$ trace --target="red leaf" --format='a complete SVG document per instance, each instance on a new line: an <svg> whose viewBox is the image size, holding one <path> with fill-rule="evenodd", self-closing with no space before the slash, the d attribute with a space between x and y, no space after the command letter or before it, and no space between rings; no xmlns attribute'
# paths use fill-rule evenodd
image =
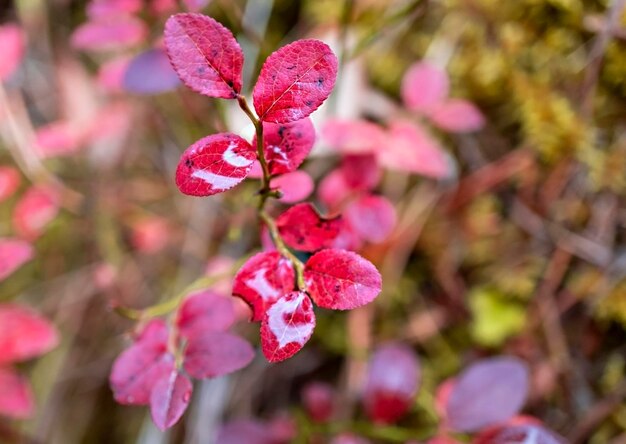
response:
<svg viewBox="0 0 626 444"><path fill-rule="evenodd" d="M354 252L334 249L326 249L315 254L306 262L304 274L308 291L315 303L323 308L342 310L353 309L364 305L375 299L382 289L382 280L380 274L374 265Z"/></svg>
<svg viewBox="0 0 626 444"><path fill-rule="evenodd" d="M0 305L0 365L8 363L24 361L48 352L58 344L59 339L56 329L45 319L28 307L11 303Z"/></svg>
<svg viewBox="0 0 626 444"><path fill-rule="evenodd" d="M152 419L158 428L163 431L173 426L181 417L189 405L193 388L190 380L184 375L175 370L168 375L163 376L154 386L150 398L150 407Z"/></svg>
<svg viewBox="0 0 626 444"><path fill-rule="evenodd" d="M162 49L154 48L140 53L131 60L126 69L123 78L123 86L125 90L133 93L146 95L157 94L173 90L180 84L179 78L173 69L166 54Z"/></svg>
<svg viewBox="0 0 626 444"><path fill-rule="evenodd" d="M34 408L34 401L28 381L11 368L5 367L0 367L0 415L16 419L25 419L32 415Z"/></svg>
<svg viewBox="0 0 626 444"><path fill-rule="evenodd" d="M271 188L281 190L282 195L278 200L284 203L294 203L305 199L310 196L314 188L314 184L313 180L309 174L303 171L292 171L294 172L284 174L271 180Z"/></svg>
<svg viewBox="0 0 626 444"><path fill-rule="evenodd" d="M308 384L303 388L302 395L302 399L303 405L310 417L315 421L321 423L327 422L332 416L335 408L335 404L334 400L335 396L335 388L329 384L321 382L313 382Z"/></svg>
<svg viewBox="0 0 626 444"><path fill-rule="evenodd" d="M278 124L267 122L263 122L264 136L264 151L270 173L274 175L282 174L294 171L299 167L311 151L315 141L315 129L310 118L306 118L294 122L282 124ZM256 147L256 135L253 140L252 145Z"/></svg>
<svg viewBox="0 0 626 444"><path fill-rule="evenodd" d="M110 384L116 401L121 404L134 405L146 405L150 403L150 395L156 383L162 378L170 374L175 369L174 356L168 352L165 342L153 341L138 341L122 352L115 361L110 376Z"/></svg>
<svg viewBox="0 0 626 444"><path fill-rule="evenodd" d="M230 31L218 22L207 16L195 13L182 13L170 17L165 24L165 45L172 64L180 79L191 89L201 94L211 97L234 99L239 95L242 85L243 53L239 45Z"/></svg>
<svg viewBox="0 0 626 444"><path fill-rule="evenodd" d="M251 321L261 321L268 307L283 295L293 290L295 285L295 273L291 262L276 251L270 251L257 254L249 259L236 274L233 285L233 295L242 298L252 309L253 313Z"/></svg>
<svg viewBox="0 0 626 444"><path fill-rule="evenodd" d="M315 326L315 316L311 301L305 292L294 291L279 298L267 311L261 325L261 343L263 353L270 363L282 361L292 356L299 351L310 338Z"/></svg>
<svg viewBox="0 0 626 444"><path fill-rule="evenodd" d="M540 425L531 424L502 427L496 432L491 431L483 433L476 437L473 443L478 444L566 444L567 440L550 430Z"/></svg>
<svg viewBox="0 0 626 444"><path fill-rule="evenodd" d="M208 196L228 190L238 184L246 178L256 157L256 152L248 142L236 135L228 133L221 133L208 136L196 142L183 153L176 172L176 184L182 193L195 196Z"/></svg>
<svg viewBox="0 0 626 444"><path fill-rule="evenodd" d="M402 81L401 91L401 95L406 106L409 110L427 113L444 100L449 95L449 81L447 73L442 69L427 62L417 62L409 68Z"/></svg>
<svg viewBox="0 0 626 444"><path fill-rule="evenodd" d="M417 356L411 348L398 344L390 344L380 348L375 352L370 361L367 375L367 379L363 396L366 413L374 422L390 423L395 422L407 412L416 396L420 380L420 369Z"/></svg>
<svg viewBox="0 0 626 444"><path fill-rule="evenodd" d="M357 235L364 240L374 243L379 243L385 240L392 232L396 224L396 214L395 207L386 197L367 194L361 197L346 207L344 214L346 220Z"/></svg>
<svg viewBox="0 0 626 444"><path fill-rule="evenodd" d="M8 79L17 68L23 59L25 47L25 34L20 26L12 23L8 23L0 27L0 51L2 55L0 58L0 82Z"/></svg>
<svg viewBox="0 0 626 444"><path fill-rule="evenodd" d="M429 116L435 126L449 132L460 133L476 131L482 128L485 123L484 117L475 105L465 100L457 99L451 99L439 105L433 109Z"/></svg>
<svg viewBox="0 0 626 444"><path fill-rule="evenodd" d="M363 155L348 155L343 158L340 169L345 179L346 184L352 189L364 191L374 189L381 179L382 173L375 156L370 154Z"/></svg>
<svg viewBox="0 0 626 444"><path fill-rule="evenodd" d="M210 290L203 290L189 295L178 310L176 322L180 336L190 337L200 332L211 331L224 331L230 327L235 321L235 313L233 304L231 299L216 293Z"/></svg>
<svg viewBox="0 0 626 444"><path fill-rule="evenodd" d="M378 158L381 165L394 170L420 174L436 178L448 177L451 173L451 167L448 158L437 141L422 127L408 121L406 122L395 122L390 126L389 137L384 149L378 150Z"/></svg>
<svg viewBox="0 0 626 444"><path fill-rule="evenodd" d="M209 331L190 337L184 355L184 368L190 376L198 379L211 378L231 373L247 366L254 357L254 351L251 345L243 339L230 333Z"/></svg>
<svg viewBox="0 0 626 444"><path fill-rule="evenodd" d="M0 202L4 200L13 195L18 188L20 183L20 176L18 172L15 168L7 166L0 166Z"/></svg>
<svg viewBox="0 0 626 444"><path fill-rule="evenodd" d="M13 226L16 232L22 237L29 240L34 240L42 234L45 228L57 215L59 208L59 196L54 190L40 186L33 186L27 190L15 206L13 214Z"/></svg>
<svg viewBox="0 0 626 444"><path fill-rule="evenodd" d="M310 203L303 203L294 206L283 213L277 218L276 223L281 236L286 244L295 249L302 251L307 251L312 252L332 245L333 240L337 237L343 225L343 221L341 217L327 218L322 217Z"/></svg>
<svg viewBox="0 0 626 444"><path fill-rule="evenodd" d="M525 401L529 388L529 379L528 370L525 364L517 358L503 356L480 361L467 368L462 374L457 377L449 396L446 408L446 418L448 426L456 431L467 432L475 431L499 422L504 422L519 412Z"/></svg>
<svg viewBox="0 0 626 444"><path fill-rule="evenodd" d="M310 39L296 41L279 49L268 57L263 66L253 91L254 107L260 119L267 122L284 123L296 121L305 118L318 108L329 96L334 86L337 74L338 64L337 58L329 47L321 41Z"/></svg>
<svg viewBox="0 0 626 444"><path fill-rule="evenodd" d="M6 278L27 262L31 260L34 254L34 249L29 243L18 239L0 238L0 281Z"/></svg>
<svg viewBox="0 0 626 444"><path fill-rule="evenodd" d="M137 18L128 16L130 17L119 17L114 20L108 21L90 21L83 24L74 31L71 37L71 45L77 49L91 51L109 51L137 45L144 41L148 35L148 30L144 22Z"/></svg>
<svg viewBox="0 0 626 444"><path fill-rule="evenodd" d="M322 128L322 137L331 147L336 149L345 154L366 154L375 152L385 146L386 135L382 128L377 124L363 120L347 120L331 119L326 122Z"/></svg>

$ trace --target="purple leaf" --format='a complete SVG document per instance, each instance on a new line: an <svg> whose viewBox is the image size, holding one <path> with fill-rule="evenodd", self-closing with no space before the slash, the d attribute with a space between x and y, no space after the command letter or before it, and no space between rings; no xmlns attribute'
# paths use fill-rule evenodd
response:
<svg viewBox="0 0 626 444"><path fill-rule="evenodd" d="M174 71L165 52L160 49L151 49L141 53L133 58L127 66L123 79L123 85L124 89L132 93L149 95L162 93L175 89L180 83L177 75Z"/></svg>

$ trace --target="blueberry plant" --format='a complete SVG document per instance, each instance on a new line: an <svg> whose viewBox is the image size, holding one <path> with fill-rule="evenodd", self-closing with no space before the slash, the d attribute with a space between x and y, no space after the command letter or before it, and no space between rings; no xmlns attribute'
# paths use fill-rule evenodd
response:
<svg viewBox="0 0 626 444"><path fill-rule="evenodd" d="M339 248L343 221L340 215L325 218L311 203L300 203L274 217L268 209L269 200L282 197L284 191L272 185L272 179L295 171L307 157L315 141L315 132L309 117L331 94L337 77L338 61L330 48L321 41L310 39L296 41L281 48L269 56L262 68L252 91L254 112L242 93L243 51L230 31L210 17L194 13L181 13L168 18L165 27L165 46L173 68L186 86L207 97L235 100L254 126L255 136L251 143L236 134L222 133L209 135L192 144L182 155L176 171L175 183L183 194L198 197L210 196L230 190L248 177L257 160L261 169L257 208L260 222L269 233L274 247L246 259L234 278L233 295L242 298L252 309L251 321L260 322L261 349L269 362L280 362L296 354L312 336L315 325L314 305L332 310L350 310L371 302L381 291L381 276L373 264L354 252ZM175 320L168 326L162 319L154 319L144 326L132 345L116 361L111 374L111 384L117 401L124 404L149 405L155 422L162 430L170 427L181 417L189 402L192 390L190 377L199 379L226 374L246 366L253 358L253 349L245 340L225 331L234 320L227 301L208 291L189 296L175 311ZM302 261L296 252L310 253L308 260Z"/></svg>

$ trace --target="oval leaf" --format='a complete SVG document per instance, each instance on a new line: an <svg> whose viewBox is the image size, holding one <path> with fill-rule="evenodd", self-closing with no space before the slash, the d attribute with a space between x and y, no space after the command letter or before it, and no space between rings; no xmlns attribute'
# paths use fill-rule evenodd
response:
<svg viewBox="0 0 626 444"><path fill-rule="evenodd" d="M189 405L193 388L190 380L184 375L175 370L163 377L155 384L150 397L150 408L153 421L162 432L173 426L181 417Z"/></svg>
<svg viewBox="0 0 626 444"><path fill-rule="evenodd" d="M369 154L363 155L348 155L344 156L339 170L343 175L346 183L351 189L363 191L375 188L379 183L382 176L382 172L374 155Z"/></svg>
<svg viewBox="0 0 626 444"><path fill-rule="evenodd" d="M199 140L190 147L183 153L176 172L176 184L182 193L195 196L209 196L225 191L237 185L246 178L256 157L256 152L248 142L236 135L228 133L222 133L209 136Z"/></svg>
<svg viewBox="0 0 626 444"><path fill-rule="evenodd" d="M145 40L148 35L148 29L144 22L137 18L128 16L129 17L120 17L113 21L90 21L83 24L74 31L71 37L71 43L74 48L82 50L93 51L109 51L137 45Z"/></svg>
<svg viewBox="0 0 626 444"><path fill-rule="evenodd" d="M336 169L326 174L319 184L317 193L320 201L331 211L337 211L351 196L354 190L347 184L345 176L341 169Z"/></svg>
<svg viewBox="0 0 626 444"><path fill-rule="evenodd" d="M345 154L367 154L376 152L385 145L386 135L382 128L378 124L363 120L352 120L328 119L322 128L322 137L331 147Z"/></svg>
<svg viewBox="0 0 626 444"><path fill-rule="evenodd" d="M295 284L295 273L291 262L276 251L270 251L257 254L250 258L242 267L235 276L233 286L233 295L242 298L252 309L252 321L261 321L268 307L284 294L293 291Z"/></svg>
<svg viewBox="0 0 626 444"><path fill-rule="evenodd" d="M37 129L35 136L35 145L40 156L44 158L49 158L59 156L70 155L81 149L83 140L83 134L72 122L66 121L57 121L48 124Z"/></svg>
<svg viewBox="0 0 626 444"><path fill-rule="evenodd" d="M115 18L136 13L140 11L142 7L142 0L91 0L87 6L86 11L89 18L95 20Z"/></svg>
<svg viewBox="0 0 626 444"><path fill-rule="evenodd" d="M457 99L452 99L441 104L435 108L429 116L433 124L441 129L449 132L460 133L476 131L482 128L485 123L485 118L475 105L465 100Z"/></svg>
<svg viewBox="0 0 626 444"><path fill-rule="evenodd" d="M125 71L123 79L123 86L125 90L133 93L146 95L163 93L175 89L180 83L177 75L172 68L166 53L161 49L156 48L145 51L134 57L128 65Z"/></svg>
<svg viewBox="0 0 626 444"><path fill-rule="evenodd" d="M260 119L267 122L284 123L296 121L307 117L321 105L329 96L334 86L337 76L338 62L336 57L328 45L318 40L306 39L294 42L281 48L270 55L263 66L253 91L254 107Z"/></svg>
<svg viewBox="0 0 626 444"><path fill-rule="evenodd" d="M6 278L27 262L31 260L34 254L34 250L31 244L27 242L18 239L2 238L0 241L0 281Z"/></svg>
<svg viewBox="0 0 626 444"><path fill-rule="evenodd" d="M292 356L299 351L310 338L313 332L316 322L311 301L306 293L296 291L285 295L278 299L267 311L261 325L261 343L263 353L270 363L282 361Z"/></svg>
<svg viewBox="0 0 626 444"><path fill-rule="evenodd" d="M306 262L304 274L308 291L315 303L322 308L341 310L353 309L364 305L375 299L382 289L382 277L374 265L356 253L344 250L332 249L319 251Z"/></svg>
<svg viewBox="0 0 626 444"><path fill-rule="evenodd" d="M275 175L282 174L294 171L299 167L311 151L315 141L315 130L310 118L306 118L294 122L282 124L278 124L267 122L263 122L264 136L264 151L270 174ZM256 135L253 140L252 145L256 147Z"/></svg>
<svg viewBox="0 0 626 444"><path fill-rule="evenodd" d="M193 293L187 297L179 309L176 318L176 324L180 335L188 338L205 331L223 331L229 328L235 322L235 310L231 299L211 291L212 290L205 290Z"/></svg>
<svg viewBox="0 0 626 444"><path fill-rule="evenodd" d="M385 240L392 232L396 224L396 214L395 207L386 197L367 194L356 200L346 207L344 214L346 220L354 232L363 240L374 243L379 243Z"/></svg>
<svg viewBox="0 0 626 444"><path fill-rule="evenodd" d="M25 34L21 27L15 24L8 23L0 27L0 47L2 55L0 58L0 81L7 80L15 71L23 59L25 48Z"/></svg>
<svg viewBox="0 0 626 444"><path fill-rule="evenodd" d="M426 113L446 99L449 93L449 80L446 71L428 62L417 62L409 68L403 78L401 88L401 95L405 105L409 110Z"/></svg>
<svg viewBox="0 0 626 444"><path fill-rule="evenodd" d="M0 415L16 419L25 419L32 415L34 408L34 401L28 381L12 369L4 367L0 367Z"/></svg>
<svg viewBox="0 0 626 444"><path fill-rule="evenodd" d="M292 207L280 215L276 220L276 224L280 234L286 244L295 249L302 251L312 252L330 246L339 234L343 225L343 221L341 217L327 218L322 217L310 203L302 203Z"/></svg>
<svg viewBox="0 0 626 444"><path fill-rule="evenodd" d="M18 188L20 184L20 175L16 169L12 167L6 166L0 166L0 202L8 198L13 195Z"/></svg>
<svg viewBox="0 0 626 444"><path fill-rule="evenodd" d="M189 88L201 94L211 97L234 99L241 92L243 63L244 57L241 48L230 31L218 22L207 16L195 13L182 13L170 17L165 24L165 45L173 67L180 78Z"/></svg>
<svg viewBox="0 0 626 444"><path fill-rule="evenodd" d="M18 235L29 240L33 240L43 234L45 228L57 215L59 208L59 196L54 190L41 186L33 186L25 192L14 208L13 217L13 226Z"/></svg>
<svg viewBox="0 0 626 444"><path fill-rule="evenodd" d="M475 431L499 422L504 422L520 411L525 401L529 388L529 379L528 370L525 364L517 358L509 357L497 357L480 361L470 366L457 378L449 395L446 411L447 423L451 429L463 432Z"/></svg>
<svg viewBox="0 0 626 444"><path fill-rule="evenodd" d="M251 345L243 339L230 333L218 332L208 332L199 335L195 335L190 338L184 354L184 368L190 376L199 379L216 377L234 372L248 365L254 357L254 351Z"/></svg>
<svg viewBox="0 0 626 444"><path fill-rule="evenodd" d="M310 175L303 171L293 171L293 172L281 175L271 180L271 188L277 189L281 192L281 196L278 200L284 203L294 203L305 199L310 196L314 188L314 182Z"/></svg>
<svg viewBox="0 0 626 444"><path fill-rule="evenodd" d="M0 365L10 363L24 361L48 352L58 344L59 339L57 331L47 320L26 306L9 303L0 305L0 350Z"/></svg>

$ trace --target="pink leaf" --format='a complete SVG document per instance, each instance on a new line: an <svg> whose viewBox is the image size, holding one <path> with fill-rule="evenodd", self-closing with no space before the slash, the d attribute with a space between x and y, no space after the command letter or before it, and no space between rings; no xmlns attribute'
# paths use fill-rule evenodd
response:
<svg viewBox="0 0 626 444"><path fill-rule="evenodd" d="M375 156L370 154L363 155L346 155L342 160L340 170L344 177L346 183L351 189L364 191L373 189L377 186L381 178L382 174Z"/></svg>
<svg viewBox="0 0 626 444"><path fill-rule="evenodd" d="M475 444L566 444L567 440L550 430L538 424L525 424L523 425L515 425L498 428L498 430L482 433L472 442Z"/></svg>
<svg viewBox="0 0 626 444"><path fill-rule="evenodd" d="M124 76L129 64L130 60L129 56L122 56L113 59L102 64L98 72L97 81L100 87L104 90L111 93L119 93L123 91L123 82Z"/></svg>
<svg viewBox="0 0 626 444"><path fill-rule="evenodd" d="M331 211L335 211L341 207L342 203L349 199L353 192L352 188L347 184L345 176L341 169L337 169L332 171L323 178L318 187L318 196L321 202Z"/></svg>
<svg viewBox="0 0 626 444"><path fill-rule="evenodd" d="M5 279L27 262L31 260L34 254L34 249L30 243L18 239L4 238L0 238L0 281Z"/></svg>
<svg viewBox="0 0 626 444"><path fill-rule="evenodd" d="M254 107L260 119L267 122L284 123L296 121L307 117L314 111L328 98L335 84L338 66L337 58L329 47L321 41L310 39L296 41L279 49L270 55L264 63L253 91Z"/></svg>
<svg viewBox="0 0 626 444"><path fill-rule="evenodd" d="M395 207L386 197L367 194L354 201L347 206L344 212L344 216L346 220L357 235L364 240L374 243L379 243L385 240L392 232L396 224L396 214Z"/></svg>
<svg viewBox="0 0 626 444"><path fill-rule="evenodd" d="M11 368L5 367L0 367L0 415L9 417L15 419L25 419L32 415L34 408L34 401L28 381Z"/></svg>
<svg viewBox="0 0 626 444"><path fill-rule="evenodd" d="M271 188L281 190L282 195L278 200L284 203L295 203L303 200L310 196L314 188L314 184L313 180L309 174L303 171L292 171L294 172L284 174L271 180Z"/></svg>
<svg viewBox="0 0 626 444"><path fill-rule="evenodd" d="M422 113L427 113L444 100L446 99L449 93L449 81L447 73L438 67L427 62L417 62L411 66L404 76L401 88L401 96L407 108L412 111L416 111Z"/></svg>
<svg viewBox="0 0 626 444"><path fill-rule="evenodd" d="M223 425L218 432L215 443L224 444L277 444L270 428L267 424L261 422L256 420L249 420L237 419L229 422Z"/></svg>
<svg viewBox="0 0 626 444"><path fill-rule="evenodd" d="M331 119L326 122L322 128L322 137L330 146L345 154L366 154L375 152L381 149L385 144L386 138L385 133L381 127L374 123L363 120L347 120Z"/></svg>
<svg viewBox="0 0 626 444"><path fill-rule="evenodd" d="M340 216L329 218L322 217L310 203L302 203L294 206L283 213L277 218L276 223L281 236L286 244L295 249L302 251L307 251L312 252L330 246L339 233L343 224L343 220Z"/></svg>
<svg viewBox="0 0 626 444"><path fill-rule="evenodd" d="M314 254L305 265L304 275L309 293L316 304L323 308L342 310L353 309L364 305L375 299L382 289L382 280L380 274L374 265L354 252L334 249L327 249Z"/></svg>
<svg viewBox="0 0 626 444"><path fill-rule="evenodd" d="M477 131L483 127L485 123L484 117L475 105L465 100L457 99L451 99L435 107L429 115L434 125L448 132L460 133Z"/></svg>
<svg viewBox="0 0 626 444"><path fill-rule="evenodd" d="M184 375L175 370L168 375L165 375L159 380L155 384L150 397L150 407L152 419L159 429L163 431L173 426L181 417L189 405L193 388L190 380Z"/></svg>
<svg viewBox="0 0 626 444"><path fill-rule="evenodd" d="M134 339L135 342L144 344L145 345L150 344L160 346L167 343L169 334L168 326L164 320L159 318L155 318L146 323L139 331Z"/></svg>
<svg viewBox="0 0 626 444"><path fill-rule="evenodd" d="M148 35L148 30L144 22L134 17L119 17L114 20L108 21L90 21L83 24L76 29L71 37L71 44L75 49L90 51L109 51L137 45L143 42Z"/></svg>
<svg viewBox="0 0 626 444"><path fill-rule="evenodd" d="M377 152L380 164L390 169L414 173L436 178L448 177L451 173L451 168L447 157L438 142L422 127L408 121L406 122L395 122L391 125L387 142L385 148Z"/></svg>
<svg viewBox="0 0 626 444"><path fill-rule="evenodd" d="M219 193L234 187L246 178L256 157L256 153L254 149L247 141L236 135L228 133L222 133L209 136L199 140L190 147L183 153L176 172L176 184L182 193L195 196L207 196Z"/></svg>
<svg viewBox="0 0 626 444"><path fill-rule="evenodd" d="M33 186L27 190L15 206L13 214L13 226L16 232L22 237L28 240L34 240L42 234L45 228L56 216L59 210L59 197L55 190L41 186Z"/></svg>
<svg viewBox="0 0 626 444"><path fill-rule="evenodd" d="M367 379L363 396L366 413L374 422L389 423L395 422L407 412L416 397L420 379L420 368L417 356L411 348L400 344L388 344L376 350L369 363Z"/></svg>
<svg viewBox="0 0 626 444"><path fill-rule="evenodd" d="M164 218L156 216L150 216L139 219L133 223L130 242L137 251L147 254L154 254L162 250L167 246L168 242L171 238L171 228L169 222Z"/></svg>
<svg viewBox="0 0 626 444"><path fill-rule="evenodd" d="M507 420L519 412L525 401L529 388L529 379L528 370L525 364L517 358L503 356L480 361L467 368L462 374L458 376L451 390L446 408L447 425L454 430L464 432L471 432Z"/></svg>
<svg viewBox="0 0 626 444"><path fill-rule="evenodd" d="M226 331L235 321L235 313L233 304L231 299L216 293L210 290L203 290L188 295L178 311L176 319L176 323L180 335L189 338L201 332L212 331Z"/></svg>
<svg viewBox="0 0 626 444"><path fill-rule="evenodd" d="M42 158L47 158L59 156L70 155L80 150L83 139L83 133L72 123L68 121L57 121L38 128L36 132L36 138L35 142L36 148Z"/></svg>
<svg viewBox="0 0 626 444"><path fill-rule="evenodd" d="M25 50L26 40L25 34L20 26L12 23L8 23L0 27L0 54L3 54L0 58L0 82L8 79L15 71L23 59Z"/></svg>
<svg viewBox="0 0 626 444"><path fill-rule="evenodd" d="M205 331L204 333L190 337L184 355L184 368L189 375L198 379L211 378L231 373L247 366L254 357L254 351L251 345L243 339L230 333Z"/></svg>
<svg viewBox="0 0 626 444"><path fill-rule="evenodd" d="M362 437L346 432L347 433L342 433L333 438L328 444L370 444L370 441Z"/></svg>
<svg viewBox="0 0 626 444"><path fill-rule="evenodd" d="M15 168L7 166L0 166L0 202L4 200L13 195L18 188L20 184L20 174Z"/></svg>
<svg viewBox="0 0 626 444"><path fill-rule="evenodd" d="M173 90L180 84L177 74L172 68L167 55L163 49L154 48L143 52L134 57L128 65L123 78L123 86L125 90L133 93L146 95L157 94Z"/></svg>
<svg viewBox="0 0 626 444"><path fill-rule="evenodd" d="M134 405L146 405L150 403L150 395L156 383L162 378L170 374L174 369L174 356L167 351L166 342L142 340L135 343L121 353L114 362L110 377L110 384L116 401L121 404Z"/></svg>
<svg viewBox="0 0 626 444"><path fill-rule="evenodd" d="M315 316L311 301L305 292L294 291L279 298L267 311L261 325L261 343L263 353L270 363L282 361L292 356L299 351L310 338L315 326Z"/></svg>
<svg viewBox="0 0 626 444"><path fill-rule="evenodd" d="M306 118L294 122L283 124L278 124L267 122L263 122L264 134L264 151L270 174L275 175L287 173L296 170L302 163L308 155L314 145L315 139L315 129L310 118ZM253 140L252 145L256 147L256 135Z"/></svg>
<svg viewBox="0 0 626 444"><path fill-rule="evenodd" d="M167 20L165 27L165 43L172 65L180 78L189 88L201 94L211 97L233 99L237 97L241 91L242 84L243 54L241 48L230 31L218 22L207 16L194 13L183 13L174 15Z"/></svg>
<svg viewBox="0 0 626 444"><path fill-rule="evenodd" d="M331 248L336 249L353 251L357 251L361 249L363 245L363 240L360 236L356 234L352 227L349 223L344 223L342 228L339 234L332 244Z"/></svg>
<svg viewBox="0 0 626 444"><path fill-rule="evenodd" d="M261 321L268 307L283 295L293 290L295 285L295 273L291 262L276 251L270 251L257 254L249 259L238 272L234 279L233 288L233 295L242 298L253 310L252 321Z"/></svg>
<svg viewBox="0 0 626 444"><path fill-rule="evenodd" d="M452 390L456 381L456 378L448 378L441 383L437 388L435 394L435 409L437 413L441 418L442 422L446 422L446 410Z"/></svg>
<svg viewBox="0 0 626 444"><path fill-rule="evenodd" d="M310 417L315 421L321 423L327 422L332 416L334 412L335 406L334 397L335 399L335 389L329 384L321 382L313 382L306 385L302 392L302 399L303 405Z"/></svg>
<svg viewBox="0 0 626 444"><path fill-rule="evenodd" d="M45 319L28 307L11 303L0 305L0 365L8 363L24 361L48 352L58 344L59 339L56 329Z"/></svg>
<svg viewBox="0 0 626 444"><path fill-rule="evenodd" d="M142 7L142 0L91 0L87 6L86 11L90 19L97 20L115 18L126 15L130 15L139 12Z"/></svg>
<svg viewBox="0 0 626 444"><path fill-rule="evenodd" d="M182 0L187 10L192 11L198 11L207 6L210 2L210 0Z"/></svg>

